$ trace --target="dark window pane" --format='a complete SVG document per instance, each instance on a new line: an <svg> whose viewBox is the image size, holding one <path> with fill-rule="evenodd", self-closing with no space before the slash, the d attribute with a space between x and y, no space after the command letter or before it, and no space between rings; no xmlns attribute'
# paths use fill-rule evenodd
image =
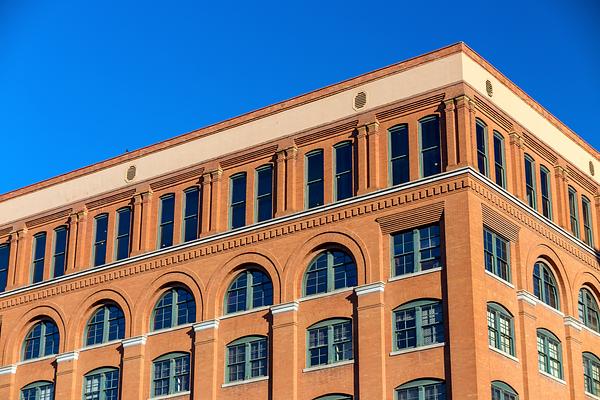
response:
<svg viewBox="0 0 600 400"><path fill-rule="evenodd" d="M45 251L46 241L46 233L44 232L34 236L34 249L33 272L33 283L41 282L43 280L44 274Z"/></svg>
<svg viewBox="0 0 600 400"><path fill-rule="evenodd" d="M319 180L323 179L323 154L322 150L317 152L314 152L307 155L307 178L308 182Z"/></svg>
<svg viewBox="0 0 600 400"><path fill-rule="evenodd" d="M63 275L65 270L66 255L67 239L67 230L64 228L59 228L55 230L54 256L53 263L53 275L55 278Z"/></svg>
<svg viewBox="0 0 600 400"><path fill-rule="evenodd" d="M270 219L272 218L273 200L272 201L273 173L272 167L268 167L259 169L257 172L257 216L256 218L258 222Z"/></svg>
<svg viewBox="0 0 600 400"><path fill-rule="evenodd" d="M245 224L245 204L239 204L231 207L231 227L234 228L243 227Z"/></svg>
<svg viewBox="0 0 600 400"><path fill-rule="evenodd" d="M426 149L435 147L439 147L440 143L440 135L438 122L438 118L431 118L424 121L420 122L421 132L421 145L423 149Z"/></svg>
<svg viewBox="0 0 600 400"><path fill-rule="evenodd" d="M160 241L159 239L160 248L168 247L173 244L173 234L174 212L174 203L175 199L174 195L170 194L161 198L161 207L160 211L161 213L160 222Z"/></svg>
<svg viewBox="0 0 600 400"><path fill-rule="evenodd" d="M231 178L231 189L232 187L231 198L232 204L245 201L246 197L246 178L245 174L241 174Z"/></svg>
<svg viewBox="0 0 600 400"><path fill-rule="evenodd" d="M200 193L198 188L193 188L185 191L185 199L184 222L184 242L185 242L197 239L198 235L199 214L200 198Z"/></svg>
<svg viewBox="0 0 600 400"><path fill-rule="evenodd" d="M322 180L316 181L308 184L308 208L312 208L318 206L323 205L324 201L324 184Z"/></svg>
<svg viewBox="0 0 600 400"><path fill-rule="evenodd" d="M96 217L95 222L96 227L95 232L94 257L94 265L96 266L104 264L106 260L106 242L107 238L108 218L107 214L104 214Z"/></svg>
<svg viewBox="0 0 600 400"><path fill-rule="evenodd" d="M351 144L347 143L335 147L335 179L336 199L340 200L351 197L353 194L352 157L352 148Z"/></svg>
<svg viewBox="0 0 600 400"><path fill-rule="evenodd" d="M129 208L125 208L118 211L117 243L116 244L117 247L116 252L116 259L119 260L129 257L130 238L131 218L131 211Z"/></svg>
<svg viewBox="0 0 600 400"><path fill-rule="evenodd" d="M8 273L8 269L10 256L10 247L10 244L0 245L0 293L6 289Z"/></svg>
<svg viewBox="0 0 600 400"><path fill-rule="evenodd" d="M258 180L257 187L257 195L260 196L268 194L271 194L272 190L272 180L273 172L272 167L265 167L267 168L262 168L257 171Z"/></svg>

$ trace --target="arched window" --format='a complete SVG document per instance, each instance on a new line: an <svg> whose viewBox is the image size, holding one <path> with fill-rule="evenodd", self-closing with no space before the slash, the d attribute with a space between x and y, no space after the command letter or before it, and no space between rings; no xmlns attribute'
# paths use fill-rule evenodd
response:
<svg viewBox="0 0 600 400"><path fill-rule="evenodd" d="M30 330L25 339L23 347L23 360L33 359L56 354L58 353L59 345L59 334L58 329L54 322L50 320L44 320L36 323Z"/></svg>
<svg viewBox="0 0 600 400"><path fill-rule="evenodd" d="M506 173L505 150L504 137L498 132L494 130L493 141L494 155L495 179L497 184L502 187L506 189Z"/></svg>
<svg viewBox="0 0 600 400"><path fill-rule="evenodd" d="M390 178L392 185L396 185L408 182L410 179L409 152L408 124L403 124L401 125L396 125L389 129L389 138L390 144L389 148L390 156Z"/></svg>
<svg viewBox="0 0 600 400"><path fill-rule="evenodd" d="M433 115L424 118L418 121L419 131L419 141L421 153L421 177L427 177L441 172L441 153L439 119L437 116Z"/></svg>
<svg viewBox="0 0 600 400"><path fill-rule="evenodd" d="M589 290L585 288L581 288L579 292L578 304L579 316L580 321L586 326L591 329L595 331L600 333L600 313L598 305L595 298Z"/></svg>
<svg viewBox="0 0 600 400"><path fill-rule="evenodd" d="M352 400L352 396L351 395L343 394L329 394L313 399L316 400Z"/></svg>
<svg viewBox="0 0 600 400"><path fill-rule="evenodd" d="M159 330L194 322L196 317L196 307L194 299L190 292L182 288L173 288L166 291L161 297L154 308L153 315L153 330Z"/></svg>
<svg viewBox="0 0 600 400"><path fill-rule="evenodd" d="M443 381L431 379L420 379L405 384L395 389L396 400L446 400L445 391L445 385Z"/></svg>
<svg viewBox="0 0 600 400"><path fill-rule="evenodd" d="M231 313L244 311L259 307L273 304L273 285L268 275L256 269L249 269L239 273L228 289L226 299L227 313Z"/></svg>
<svg viewBox="0 0 600 400"><path fill-rule="evenodd" d="M187 353L169 353L158 358L153 361L152 376L152 397L168 395L190 391L190 355Z"/></svg>
<svg viewBox="0 0 600 400"><path fill-rule="evenodd" d="M515 355L514 340L514 318L505 308L498 304L494 303L488 303L487 308L488 338L489 346L513 356Z"/></svg>
<svg viewBox="0 0 600 400"><path fill-rule="evenodd" d="M119 369L115 368L101 368L90 372L84 376L83 393L83 400L118 400L119 396Z"/></svg>
<svg viewBox="0 0 600 400"><path fill-rule="evenodd" d="M476 119L476 136L477 158L477 163L479 172L485 176L489 176L488 157L487 125L482 121L480 119Z"/></svg>
<svg viewBox="0 0 600 400"><path fill-rule="evenodd" d="M549 374L557 378L562 379L563 375L562 362L562 349L560 341L554 334L547 330L543 329L537 329L537 336L538 362L539 369L541 372Z"/></svg>
<svg viewBox="0 0 600 400"><path fill-rule="evenodd" d="M558 291L555 277L549 267L544 262L537 262L534 266L533 276L534 294L537 298L546 304L558 310L560 309L559 302Z"/></svg>
<svg viewBox="0 0 600 400"><path fill-rule="evenodd" d="M440 301L436 300L418 300L403 305L394 310L394 322L395 326L394 335L394 346L395 350L400 350L428 346L435 344L444 342L444 331L442 305Z"/></svg>
<svg viewBox="0 0 600 400"><path fill-rule="evenodd" d="M600 359L593 354L588 352L583 352L584 376L584 382L585 392L592 395L596 396L600 396Z"/></svg>
<svg viewBox="0 0 600 400"><path fill-rule="evenodd" d="M492 400L518 400L518 395L512 387L505 383L501 381L493 381L491 387Z"/></svg>
<svg viewBox="0 0 600 400"><path fill-rule="evenodd" d="M357 273L356 266L353 259L347 253L340 251L331 251L327 250L319 254L310 264L305 275L304 284L304 295L310 295L328 292L338 289L355 286L357 285Z"/></svg>
<svg viewBox="0 0 600 400"><path fill-rule="evenodd" d="M330 319L318 323L308 328L307 335L307 346L308 350L307 359L307 367L312 367L320 365L332 364L343 361L353 359L352 322L350 319Z"/></svg>
<svg viewBox="0 0 600 400"><path fill-rule="evenodd" d="M20 400L54 400L54 385L52 382L44 381L38 381L30 384L26 386L21 389L21 393Z"/></svg>
<svg viewBox="0 0 600 400"><path fill-rule="evenodd" d="M98 308L88 322L86 330L86 346L104 343L115 340L124 339L125 323L124 316L122 310L116 305L111 304L109 305L104 305Z"/></svg>
<svg viewBox="0 0 600 400"><path fill-rule="evenodd" d="M268 343L266 337L258 336L248 336L237 340L227 345L227 362L226 381L231 382L240 381L264 377L268 375Z"/></svg>

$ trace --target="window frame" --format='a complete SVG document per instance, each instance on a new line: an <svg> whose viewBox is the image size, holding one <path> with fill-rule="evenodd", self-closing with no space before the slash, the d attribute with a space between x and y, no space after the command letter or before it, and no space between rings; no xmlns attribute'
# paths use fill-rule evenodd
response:
<svg viewBox="0 0 600 400"><path fill-rule="evenodd" d="M40 391L49 387L50 389L50 399L54 399L55 392L54 383L55 382L49 381L39 380L41 381L36 381L28 384L20 389L19 394L19 399L24 400L25 398L24 391L29 390L35 390L35 400L39 400L41 395Z"/></svg>
<svg viewBox="0 0 600 400"><path fill-rule="evenodd" d="M270 275L257 266L249 266L234 276L225 293L224 306L224 314L232 314L252 310L256 308L273 305L274 297L274 292L273 283ZM271 288L271 294L270 303L267 299L266 304L259 306L254 306L254 278L253 273L259 273L268 278ZM229 302L230 292L233 290L240 290L231 288L243 275L246 275L245 298L245 307L243 310L229 311Z"/></svg>
<svg viewBox="0 0 600 400"><path fill-rule="evenodd" d="M525 197L527 204L533 209L537 211L538 210L537 201L537 190L535 160L529 154L525 153L524 158L524 168ZM531 182L528 184L527 180L528 171L531 176ZM529 170L528 167L528 162L529 164Z"/></svg>
<svg viewBox="0 0 600 400"><path fill-rule="evenodd" d="M125 338L126 322L124 312L118 304L114 303L106 303L95 308L94 311L88 320L84 332L84 347L89 347L107 343L110 341L115 341L123 339ZM100 342L90 343L88 335L90 325L95 317L103 308L104 312L104 315L102 323L102 338ZM122 322L122 331L120 336L115 339L109 340L110 333L111 321L116 321L118 328L120 319ZM118 309L120 313L120 317L110 320L110 307L114 307Z"/></svg>
<svg viewBox="0 0 600 400"><path fill-rule="evenodd" d="M548 219L552 221L553 215L552 197L551 182L551 177L549 169L544 165L540 163L540 184L541 206L541 214ZM544 193L544 182L548 193Z"/></svg>
<svg viewBox="0 0 600 400"><path fill-rule="evenodd" d="M349 361L354 359L354 332L353 321L351 318L344 317L340 318L332 318L321 321L310 326L306 330L306 368L314 368L326 365L333 365ZM319 330L325 328L327 329L327 344L325 345L311 347L310 340L311 331ZM344 325L349 323L350 331L350 339L339 342L335 343L334 332L335 327ZM327 352L327 363L312 364L311 355L311 350L317 348L321 348L326 346ZM343 345L349 343L351 348L351 357L338 360L336 360L336 345L341 344ZM345 354L343 350L341 354Z"/></svg>
<svg viewBox="0 0 600 400"><path fill-rule="evenodd" d="M555 309L560 311L560 293L558 283L554 274L551 268L547 265L545 261L539 260L535 262L533 272L532 270L534 288L533 293L535 297L545 304ZM546 290L546 284L554 288L556 307L552 305L547 297ZM537 279L535 273L536 267L540 267L539 268L540 273ZM550 282L546 282L544 271L545 273L546 271L550 278ZM539 280L538 287L539 294L536 294L536 284Z"/></svg>
<svg viewBox="0 0 600 400"><path fill-rule="evenodd" d="M192 373L191 357L189 352L172 352L163 355L152 360L151 377L150 381L151 385L150 398L160 398L164 396L168 396L177 394L181 394L190 392ZM169 360L169 375L167 378L169 381L167 394L156 394L156 364ZM176 360L183 358L187 358L188 371L187 372L187 384L188 388L185 390L175 391L176 384L175 382L177 375L175 374ZM158 378L162 380L166 378Z"/></svg>
<svg viewBox="0 0 600 400"><path fill-rule="evenodd" d="M502 280L512 284L511 255L511 241L505 238L486 226L484 226L483 231L484 266L485 270ZM499 241L506 249L506 260L503 260L498 254L498 245ZM492 244L492 253L486 247L487 239L487 235L491 236ZM506 262L507 277L503 276L500 262ZM487 256L491 256L493 270L488 269L487 260Z"/></svg>
<svg viewBox="0 0 600 400"><path fill-rule="evenodd" d="M244 171L233 174L229 177L229 208L228 223L229 229L235 229L240 228L246 226L247 222L247 188L248 182L247 173ZM233 198L234 190L234 186L239 180L243 180L243 200L237 201L234 204ZM234 217L233 219L234 210L240 207L243 211L243 224L234 226Z"/></svg>
<svg viewBox="0 0 600 400"><path fill-rule="evenodd" d="M506 308L499 304L494 302L488 302L487 305L488 340L488 345L505 354L516 357L515 338L515 328L514 317ZM491 337L490 314L494 315L494 323L493 330L495 334L494 344L491 343ZM507 335L502 332L501 318L508 322L509 333ZM509 342L509 348L507 352L503 347L503 338Z"/></svg>
<svg viewBox="0 0 600 400"><path fill-rule="evenodd" d="M193 293L185 287L179 286L175 286L165 289L156 302L152 310L150 321L150 331L152 332L170 329L195 322L197 319L197 310L196 299ZM170 292L172 293L171 312L171 324L167 327L156 328L155 325L157 308L161 300ZM178 298L179 297L178 290L181 290L187 292L191 298L191 302L193 305L193 320L180 324L178 323L179 319ZM187 306L189 311L189 305Z"/></svg>
<svg viewBox="0 0 600 400"><path fill-rule="evenodd" d="M175 212L175 204L176 200L175 193L167 193L159 197L159 211L158 218L157 241L157 249L161 249L173 246L175 242L174 238ZM164 221L165 202L171 200L172 204L172 217L168 220ZM171 227L171 233L170 238L166 238L164 234L165 228L170 225Z"/></svg>
<svg viewBox="0 0 600 400"><path fill-rule="evenodd" d="M402 123L393 126L388 129L388 140L389 144L388 149L389 157L388 166L389 170L388 177L391 186L400 185L409 182L411 178L410 175L410 146L409 127L407 123ZM404 136L406 141L406 147L407 151L406 154L394 157L393 154L393 138L396 134L400 137ZM405 162L407 169L406 180L396 183L394 177L394 166L395 162Z"/></svg>
<svg viewBox="0 0 600 400"><path fill-rule="evenodd" d="M94 237L92 247L92 265L95 267L107 264L108 235L109 213L102 213L94 216ZM106 219L106 236L104 239L98 240L99 227L98 224L101 219ZM103 256L102 255L103 261L102 263L97 263L98 248L104 245Z"/></svg>
<svg viewBox="0 0 600 400"><path fill-rule="evenodd" d="M496 380L497 381L492 381L491 386L492 396L492 400L494 400L494 389L500 391L501 398L497 400L519 400L519 395L511 386L504 382ZM513 396L511 398L506 396Z"/></svg>
<svg viewBox="0 0 600 400"><path fill-rule="evenodd" d="M342 394L325 394L327 395L320 396L314 399L315 400L352 400L353 396L352 395Z"/></svg>
<svg viewBox="0 0 600 400"><path fill-rule="evenodd" d="M269 220L274 217L274 187L275 183L274 176L274 168L272 164L266 164L260 166L255 169L255 177L254 184L255 188L254 193L255 193L254 202L254 222L260 222ZM271 177L270 192L267 194L259 194L260 182L260 173L267 170L270 170ZM269 218L263 219L260 218L260 204L262 200L270 197L270 214Z"/></svg>
<svg viewBox="0 0 600 400"><path fill-rule="evenodd" d="M225 383L243 382L250 380L265 378L269 378L269 342L267 336L257 335L250 335L235 340L226 345L225 364ZM233 347L244 346L244 359L243 363L244 367L244 378L231 380L231 373L230 368L234 365L238 365L242 363L230 363L230 352ZM260 342L264 342L265 348L265 356L260 358L252 359L251 358L252 351L251 350L252 344ZM252 376L252 362L264 360L265 364L265 374L263 375Z"/></svg>
<svg viewBox="0 0 600 400"><path fill-rule="evenodd" d="M579 291L578 298L578 313L579 321L585 326L598 333L600 333L600 308L597 300L592 291L586 287L582 287ZM593 323L589 321L589 312L595 313L596 322L596 326L593 326Z"/></svg>
<svg viewBox="0 0 600 400"><path fill-rule="evenodd" d="M57 325L51 319L45 318L35 322L27 332L22 342L21 357L22 361L34 360L58 354L60 350L60 332ZM38 325L41 325L39 337L38 336L39 345L37 353L28 358L26 352L28 340L36 340L34 339L29 339L29 336ZM47 353L47 337L55 335L56 334L56 352ZM47 324L52 324L55 328L57 333L47 333ZM52 344L54 344L53 340Z"/></svg>
<svg viewBox="0 0 600 400"><path fill-rule="evenodd" d="M434 223L420 226L396 232L390 234L391 269L390 273L392 277L408 276L421 273L425 271L435 270L439 268L443 268L444 255L442 226L439 221ZM433 247L421 248L421 230L433 228L431 227L437 227L439 244ZM413 244L411 252L406 252L396 255L395 252L395 237L402 235L408 234L412 234L412 242ZM398 274L396 272L396 266L395 259L412 252L413 256L413 272ZM421 258L421 252L425 250L432 251L437 247L439 250L438 266L434 266L430 268L424 269L421 268L421 262L430 260L435 261L436 257L425 259ZM431 242L431 238L436 236L428 236Z"/></svg>
<svg viewBox="0 0 600 400"><path fill-rule="evenodd" d="M418 388L419 394L418 400L425 400L425 391L426 387L436 385L441 385L442 389L442 396L434 400L446 400L446 388L444 380L434 379L417 379L406 383L399 386L394 389L394 399L397 400L400 398L400 391L402 390Z"/></svg>
<svg viewBox="0 0 600 400"><path fill-rule="evenodd" d="M133 211L131 207L128 206L119 208L116 212L116 217L114 254L114 259L118 261L119 260L126 259L130 257L131 253L131 237L132 219ZM129 216L128 221L129 229L127 230L127 234L120 234L119 232L121 227L122 219L123 214L127 211ZM120 239L127 237L127 250L126 252L127 256L122 258L119 257Z"/></svg>
<svg viewBox="0 0 600 400"><path fill-rule="evenodd" d="M436 175L442 172L442 143L441 136L440 117L437 115L428 115L418 120L418 133L419 155L420 155L419 162L419 168L420 178L423 178ZM436 120L438 135L437 134L438 141L437 146L425 148L423 148L422 141L423 136L422 129L423 124L432 120ZM425 169L424 158L423 156L425 152L434 150L437 149L437 160L439 164L438 171L427 175L425 175Z"/></svg>
<svg viewBox="0 0 600 400"><path fill-rule="evenodd" d="M589 246L593 246L594 244L593 230L592 217L592 209L590 200L586 196L582 195L581 197L582 219L583 231L584 229L583 241Z"/></svg>
<svg viewBox="0 0 600 400"><path fill-rule="evenodd" d="M358 268L355 259L352 254L344 249L334 248L330 248L319 251L313 258L306 268L304 272L302 283L302 291L303 297L312 296L332 292L336 290L342 290L354 287L358 285ZM355 283L354 285L348 285L341 288L335 288L335 270L336 266L347 266L351 264L345 262L342 264L335 264L334 257L336 253L342 253L351 260L354 267ZM327 279L326 290L321 292L318 291L318 285L315 293L308 294L307 290L309 273L313 273L315 271L310 271L311 267L324 255L327 257L326 276ZM345 275L345 280L348 280L348 274Z"/></svg>
<svg viewBox="0 0 600 400"><path fill-rule="evenodd" d="M446 330L444 316L443 304L441 300L437 299L417 299L401 305L392 310L392 326L393 330L392 335L392 345L393 351L402 351L418 349L422 347L425 347L445 344L446 336ZM398 346L398 335L400 331L397 327L397 321L399 313L408 310L415 310L415 315L414 319L415 323L414 329L416 334L415 341L415 346L409 347L402 347ZM440 321L434 324L423 325L423 308L432 305L438 306L440 313ZM436 341L425 344L424 339L425 336L423 332L427 327L438 326L441 328L441 340L438 341L436 336ZM435 333L439 333L437 329Z"/></svg>
<svg viewBox="0 0 600 400"><path fill-rule="evenodd" d="M305 177L304 181L305 183L304 187L305 201L305 208L308 209L319 207L325 205L325 169L324 162L325 164L324 150L321 148L312 150L305 154L304 158L305 162ZM321 171L320 178L310 181L309 180L309 158L314 156L320 154L322 161L320 165ZM320 182L321 194L320 204L310 205L310 195L311 191L310 189L312 184L319 186Z"/></svg>
<svg viewBox="0 0 600 400"><path fill-rule="evenodd" d="M4 249L6 249L5 257L0 257L0 293L5 291L9 283L8 281L10 264L11 249L10 242L0 244L0 255L3 254Z"/></svg>
<svg viewBox="0 0 600 400"><path fill-rule="evenodd" d="M45 281L45 274L46 253L47 241L47 231L37 232L33 237L32 253L31 274L31 283L33 284ZM41 247L41 257L38 253L38 240L41 240L42 237L44 241ZM36 272L41 265L41 279L36 280Z"/></svg>
<svg viewBox="0 0 600 400"><path fill-rule="evenodd" d="M569 227L572 235L579 239L580 239L580 223L578 206L577 193L576 189L569 185L568 188L569 217L570 222Z"/></svg>
<svg viewBox="0 0 600 400"><path fill-rule="evenodd" d="M57 278L64 275L66 273L67 261L67 256L69 237L69 230L66 225L62 225L57 227L53 231L52 255L51 268L51 278ZM58 251L57 247L59 243L58 236L60 232L64 232L64 248L62 251ZM56 276L56 268L57 264L56 259L61 256L63 257L62 270L60 274Z"/></svg>
<svg viewBox="0 0 600 400"><path fill-rule="evenodd" d="M538 355L538 370L541 372L562 380L564 375L562 351L562 344L558 337L548 330L543 328L538 328L536 334L537 339L536 344ZM552 358L549 354L549 350L550 342L554 342L557 350L557 354L558 358ZM551 363L553 360L558 364L558 376L553 373ZM544 369L540 369L542 363L541 358L543 354L545 362L543 363ZM543 343L543 351L540 353L540 338Z"/></svg>
<svg viewBox="0 0 600 400"><path fill-rule="evenodd" d="M181 236L184 243L195 240L199 238L200 227L201 205L201 192L199 186L192 186L183 190L182 203L182 213ZM195 205L195 213L188 215L188 205L190 201L187 196L194 192L197 196L198 201ZM189 238L186 236L188 223L195 218L195 226L191 225L194 230L195 234L193 238Z"/></svg>
<svg viewBox="0 0 600 400"><path fill-rule="evenodd" d="M332 170L333 174L333 197L335 201L339 201L353 197L355 192L354 187L354 156L353 151L354 149L352 141L347 140L338 143L333 146L333 157L332 162L333 166ZM350 159L350 168L351 169L339 172L337 168L338 168L337 160L338 158L338 152L341 149L345 149L347 148L349 149ZM339 178L343 175L350 175L350 193L347 197L339 198Z"/></svg>
<svg viewBox="0 0 600 400"><path fill-rule="evenodd" d="M586 394L590 394L594 396L600 396L600 358L594 354L590 352L583 352L582 355L584 375L584 391ZM597 370L596 375L598 378L594 380L594 370ZM591 386L589 385L591 380Z"/></svg>
<svg viewBox="0 0 600 400"><path fill-rule="evenodd" d="M496 183L502 188L506 189L507 185L506 176L506 171L505 140L503 135L494 129L493 134L494 163L494 176ZM496 154L496 141L497 139L500 147L500 154ZM499 182L498 175L499 170L500 172L500 178L501 182Z"/></svg>
<svg viewBox="0 0 600 400"><path fill-rule="evenodd" d="M478 171L486 177L490 177L489 168L488 133L488 129L487 124L480 119L476 117L476 142L477 164ZM481 128L482 132L481 143L480 142L479 132L478 132L477 128ZM480 156L483 162L483 166L480 165ZM484 147L481 150L480 147ZM483 167L483 171L480 169Z"/></svg>
<svg viewBox="0 0 600 400"><path fill-rule="evenodd" d="M98 394L97 400L107 400L106 390L117 390L117 398L119 398L119 393L121 381L120 370L118 367L102 367L93 370L89 372L83 376L83 385L82 396L83 400L86 400L86 396ZM100 384L97 392L86 392L87 381L99 375ZM117 372L117 386L113 388L106 388L107 375L110 373L114 373ZM97 397L93 397L94 399Z"/></svg>

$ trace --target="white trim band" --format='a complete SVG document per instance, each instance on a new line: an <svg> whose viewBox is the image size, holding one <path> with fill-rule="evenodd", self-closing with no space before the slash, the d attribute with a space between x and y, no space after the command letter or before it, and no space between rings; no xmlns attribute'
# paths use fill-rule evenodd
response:
<svg viewBox="0 0 600 400"><path fill-rule="evenodd" d="M565 326L569 326L580 331L582 330L582 325L578 320L573 317L569 316L565 316L564 319L564 324Z"/></svg>
<svg viewBox="0 0 600 400"><path fill-rule="evenodd" d="M355 290L356 295L360 297L360 296L365 295L371 293L380 292L384 292L385 283L381 281L377 282L356 287L355 286L354 292Z"/></svg>
<svg viewBox="0 0 600 400"><path fill-rule="evenodd" d="M141 345L145 345L147 340L147 336L137 336L139 337L134 337L122 340L122 344L123 348L127 348L133 346Z"/></svg>
<svg viewBox="0 0 600 400"><path fill-rule="evenodd" d="M526 302L533 306L537 305L538 301L538 299L531 293L525 290L521 290L517 291L517 300Z"/></svg>
<svg viewBox="0 0 600 400"><path fill-rule="evenodd" d="M64 353L56 356L56 362L59 363L78 360L79 356L79 351L72 351L74 352Z"/></svg>
<svg viewBox="0 0 600 400"><path fill-rule="evenodd" d="M297 301L294 301L290 302L277 305L272 306L271 308L271 312L273 315L281 313L290 312L294 312L298 311L299 307L299 302Z"/></svg>
<svg viewBox="0 0 600 400"><path fill-rule="evenodd" d="M269 376L263 376L261 377L255 378L237 381L230 382L222 384L221 387L224 388L241 385L264 381L269 380Z"/></svg>
<svg viewBox="0 0 600 400"><path fill-rule="evenodd" d="M8 365L10 366L2 367L0 369L0 375L15 374L16 374L17 369L17 365Z"/></svg>
<svg viewBox="0 0 600 400"><path fill-rule="evenodd" d="M220 320L216 319L204 321L201 322L193 325L194 332L199 332L204 330L213 329L218 329Z"/></svg>

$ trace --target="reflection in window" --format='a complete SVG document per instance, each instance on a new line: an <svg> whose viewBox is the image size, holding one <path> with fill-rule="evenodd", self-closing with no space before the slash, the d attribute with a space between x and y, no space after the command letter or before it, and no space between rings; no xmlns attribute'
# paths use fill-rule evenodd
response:
<svg viewBox="0 0 600 400"><path fill-rule="evenodd" d="M397 276L414 273L431 269L441 267L440 236L440 232L439 225L435 224L398 233L392 235L393 257L393 276Z"/></svg>
<svg viewBox="0 0 600 400"><path fill-rule="evenodd" d="M169 290L163 294L155 306L153 314L153 330L159 330L194 322L196 317L196 308L194 299L190 292L182 288L175 288Z"/></svg>
<svg viewBox="0 0 600 400"><path fill-rule="evenodd" d="M226 378L227 382L241 381L251 379L267 376L268 372L268 348L267 339L263 337L250 336L235 341L227 346L227 371Z"/></svg>
<svg viewBox="0 0 600 400"><path fill-rule="evenodd" d="M152 391L152 397L168 395L190 391L190 355L185 353L171 353L157 359L153 362Z"/></svg>
<svg viewBox="0 0 600 400"><path fill-rule="evenodd" d="M558 310L559 308L558 292L555 278L548 266L541 262L537 262L534 266L533 280L534 286L534 295L544 303Z"/></svg>
<svg viewBox="0 0 600 400"><path fill-rule="evenodd" d="M328 292L338 289L355 286L357 285L357 275L356 266L353 259L347 254L341 251L324 251L315 258L309 266L305 275L304 288L304 295L310 295Z"/></svg>
<svg viewBox="0 0 600 400"><path fill-rule="evenodd" d="M28 360L42 357L59 353L58 352L59 344L59 334L58 329L52 320L44 320L35 324L30 330L25 339L23 347L23 360Z"/></svg>
<svg viewBox="0 0 600 400"><path fill-rule="evenodd" d="M119 394L119 370L115 368L102 368L88 373L84 378L84 400L118 400Z"/></svg>
<svg viewBox="0 0 600 400"><path fill-rule="evenodd" d="M244 311L259 307L273 304L273 285L267 274L255 269L244 271L238 275L229 288L227 292L226 300L227 308L227 313L231 313Z"/></svg>
<svg viewBox="0 0 600 400"><path fill-rule="evenodd" d="M506 179L505 156L505 148L504 139L502 135L498 132L494 132L493 144L494 148L494 156L495 178L497 184L503 188L506 188Z"/></svg>
<svg viewBox="0 0 600 400"><path fill-rule="evenodd" d="M486 270L508 282L511 282L509 256L509 241L496 234L496 233L484 227L484 261Z"/></svg>
<svg viewBox="0 0 600 400"><path fill-rule="evenodd" d="M330 364L353 359L352 330L352 321L343 319L333 319L324 321L313 326L308 329L308 354L307 359L308 367Z"/></svg>
<svg viewBox="0 0 600 400"><path fill-rule="evenodd" d="M119 307L115 305L106 305L98 308L88 322L86 336L86 345L89 346L108 342L125 338L124 337L125 325L125 321L123 313Z"/></svg>
<svg viewBox="0 0 600 400"><path fill-rule="evenodd" d="M442 306L440 301L420 300L403 305L394 311L394 319L395 325L394 336L395 340L394 342L395 350L400 350L425 346L444 342L444 332Z"/></svg>

